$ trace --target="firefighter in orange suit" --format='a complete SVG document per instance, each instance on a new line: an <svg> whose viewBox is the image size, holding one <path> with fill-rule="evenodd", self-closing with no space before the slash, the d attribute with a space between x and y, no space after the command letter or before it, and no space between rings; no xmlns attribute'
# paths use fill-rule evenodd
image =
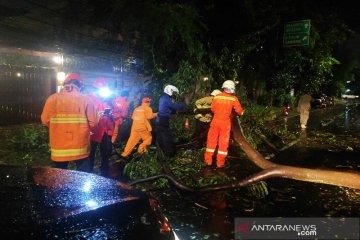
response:
<svg viewBox="0 0 360 240"><path fill-rule="evenodd" d="M217 164L218 168L224 167L226 157L228 153L228 147L230 135L231 125L230 118L233 108L238 115L243 115L243 109L239 101L235 95L235 85L233 80L228 80L223 83L222 87L224 90L223 92L215 96L212 102L211 109L214 114L213 119L211 123L207 138L207 144L206 151L204 155L205 163L207 165L212 165L212 157L218 143L217 158L216 156Z"/></svg>
<svg viewBox="0 0 360 240"><path fill-rule="evenodd" d="M115 119L115 127L113 135L111 140L113 144L114 143L115 143L118 138L119 130L120 125L123 123L123 119L127 118L128 116L128 109L129 107L127 102L128 92L124 91L123 91L121 95L121 96L116 97L113 102L114 108L113 115Z"/></svg>
<svg viewBox="0 0 360 240"><path fill-rule="evenodd" d="M138 146L138 151L141 155L147 151L147 146L151 144L152 140L152 136L151 134L152 128L150 122L151 119L157 117L157 113L153 113L153 112L150 106L151 99L147 97L142 99L142 103L139 107L135 108L132 117L133 122L132 124L131 133L129 138L126 144L124 151L121 155L122 157L126 157L130 155L133 149L138 142L142 139L142 143Z"/></svg>
<svg viewBox="0 0 360 240"><path fill-rule="evenodd" d="M41 120L43 124L49 127L49 132L51 153L51 157L54 167L58 168L67 169L69 161L75 161L78 170L81 171L89 172L89 164L88 157L90 153L90 131L97 123L97 115L93 104L89 97L80 93L82 86L82 79L78 74L72 73L66 77L64 84L64 88L58 93L53 94L47 99L41 116Z"/></svg>

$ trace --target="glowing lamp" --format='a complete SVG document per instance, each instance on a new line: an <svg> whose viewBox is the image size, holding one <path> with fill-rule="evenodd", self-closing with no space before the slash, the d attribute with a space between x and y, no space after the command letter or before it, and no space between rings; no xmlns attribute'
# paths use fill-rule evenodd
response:
<svg viewBox="0 0 360 240"><path fill-rule="evenodd" d="M112 93L109 88L100 88L99 90L99 94L102 98L106 98L110 96L111 96Z"/></svg>
<svg viewBox="0 0 360 240"><path fill-rule="evenodd" d="M88 207L94 208L98 206L98 203L97 202L93 200L90 200L85 203Z"/></svg>
<svg viewBox="0 0 360 240"><path fill-rule="evenodd" d="M51 59L57 64L62 64L63 63L63 59L62 56L56 56Z"/></svg>

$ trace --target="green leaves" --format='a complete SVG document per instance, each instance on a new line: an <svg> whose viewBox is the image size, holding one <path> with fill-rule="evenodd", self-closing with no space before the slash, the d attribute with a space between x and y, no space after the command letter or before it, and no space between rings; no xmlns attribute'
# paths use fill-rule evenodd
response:
<svg viewBox="0 0 360 240"><path fill-rule="evenodd" d="M12 129L9 136L4 135L5 138L7 138L6 142L7 142L3 150L5 156L1 156L3 160L5 160L7 164L18 164L45 165L49 165L50 159L50 149L48 135L48 128L39 124L25 124L20 127L16 126L16 130Z"/></svg>
<svg viewBox="0 0 360 240"><path fill-rule="evenodd" d="M141 155L140 159L134 158L128 163L124 166L123 174L128 177L131 180L141 179L160 174L161 172L161 167L157 161L155 155L146 154L142 156ZM168 182L166 179L160 179L152 183L152 186L156 188L164 188L169 187Z"/></svg>
<svg viewBox="0 0 360 240"><path fill-rule="evenodd" d="M205 186L208 186L223 183L228 182L232 180L235 180L230 177L224 174L220 174L215 171L213 171L212 174L208 175L204 177L205 176L200 176L199 181L198 179L198 183L201 187Z"/></svg>
<svg viewBox="0 0 360 240"><path fill-rule="evenodd" d="M49 151L48 129L46 127L36 124L27 124L22 126L21 134L13 136L11 139L11 141L17 149L21 150L32 151L36 150Z"/></svg>
<svg viewBox="0 0 360 240"><path fill-rule="evenodd" d="M260 181L260 182L253 184L248 187L247 186L248 193L254 197L259 198L264 198L269 194L268 190L268 186L266 182L262 181Z"/></svg>

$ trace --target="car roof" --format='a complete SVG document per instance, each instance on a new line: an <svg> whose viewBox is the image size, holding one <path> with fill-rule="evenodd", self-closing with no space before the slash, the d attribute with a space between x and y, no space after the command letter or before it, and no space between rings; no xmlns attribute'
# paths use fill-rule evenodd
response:
<svg viewBox="0 0 360 240"><path fill-rule="evenodd" d="M2 214L0 219L1 233L21 237L40 236L46 238L51 238L80 229L99 227L99 229L104 227L104 222L108 221L106 226L111 228L112 233L116 230L117 237L129 231L136 221L131 219L138 219L149 210L149 199L144 193L134 190L121 188L116 181L92 174L76 171L59 169L47 167L25 167L0 165L0 209Z"/></svg>

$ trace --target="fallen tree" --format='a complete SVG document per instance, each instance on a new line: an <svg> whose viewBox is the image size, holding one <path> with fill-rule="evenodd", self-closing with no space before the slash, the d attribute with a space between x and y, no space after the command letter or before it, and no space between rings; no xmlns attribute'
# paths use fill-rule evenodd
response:
<svg viewBox="0 0 360 240"><path fill-rule="evenodd" d="M326 184L357 189L360 189L360 174L356 172L349 172L329 170L304 168L278 164L272 162L266 159L247 142L241 128L239 120L236 116L232 116L231 123L232 121L232 130L234 139L252 162L263 170L245 179L219 184L198 188L196 188L187 186L178 181L168 168L166 164L166 158L159 150L157 155L159 162L162 164L165 174L158 175L147 178L134 181L129 184L133 186L137 184L156 180L160 178L165 178L171 181L175 187L185 191L194 192L209 192L244 187L269 178L278 177L310 182Z"/></svg>
<svg viewBox="0 0 360 240"><path fill-rule="evenodd" d="M276 164L272 162L267 160L258 152L247 142L241 129L241 125L239 124L239 120L233 116L232 119L232 126L233 136L235 140L253 163L259 167L272 176L274 176L292 179L304 181L333 185L347 187L356 189L360 189L360 174L356 172L348 172L331 170L313 169Z"/></svg>

